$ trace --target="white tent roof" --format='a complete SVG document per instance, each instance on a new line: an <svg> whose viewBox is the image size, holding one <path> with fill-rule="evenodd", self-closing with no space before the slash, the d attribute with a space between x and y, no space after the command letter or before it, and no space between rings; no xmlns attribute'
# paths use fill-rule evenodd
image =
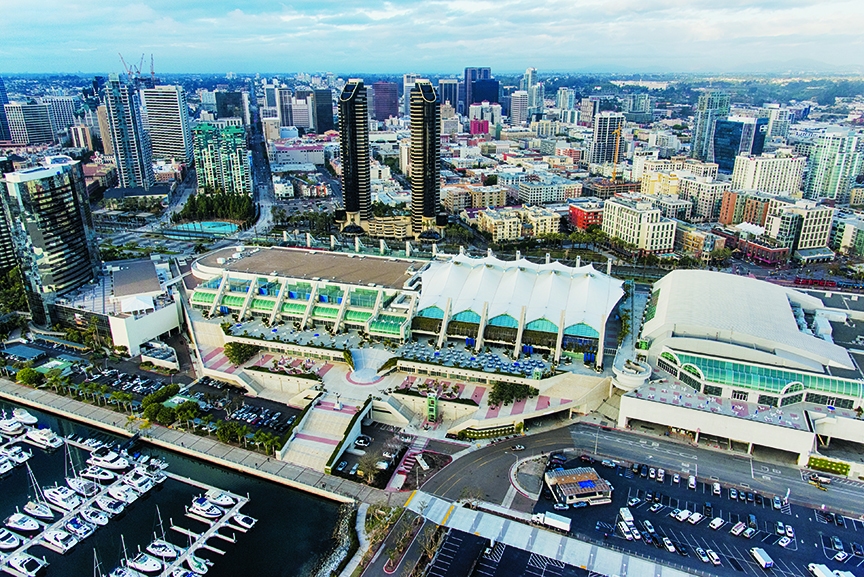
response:
<svg viewBox="0 0 864 577"><path fill-rule="evenodd" d="M155 308L152 296L140 295L126 298L121 301L121 311L125 313L129 313L153 309Z"/></svg>
<svg viewBox="0 0 864 577"><path fill-rule="evenodd" d="M562 309L565 316L565 328L582 322L600 332L609 314L623 294L623 282L595 270L590 264L577 268L568 267L558 262L539 265L523 259L513 262L503 261L493 257L478 259L460 255L446 262L433 262L422 274L422 286L418 311L435 306L445 311L448 298L451 299L451 316L468 309L482 315L484 302L488 302L487 321L505 313L519 320L522 305L526 307L525 323L544 318L558 326Z"/></svg>

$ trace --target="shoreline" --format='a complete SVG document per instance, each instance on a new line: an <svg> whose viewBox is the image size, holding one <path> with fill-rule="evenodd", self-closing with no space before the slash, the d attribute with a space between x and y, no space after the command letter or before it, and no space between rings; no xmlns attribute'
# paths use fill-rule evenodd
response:
<svg viewBox="0 0 864 577"><path fill-rule="evenodd" d="M326 484L319 479L327 478L345 485L345 480L330 477L325 473L307 469L231 445L226 445L208 438L154 424L151 429L141 431L141 440L154 446L260 478L327 499L339 504L351 504L366 501L358 495L348 495L327 489ZM132 437L134 433L116 423L126 423L128 415L117 413L109 409L92 405L42 389L35 389L14 383L6 379L0 379L0 399L26 406L128 438ZM190 446L198 443L175 442L155 437L151 434L161 430L184 438L191 437L197 441L205 439L221 451L223 455L212 454L202 450L196 450ZM86 409L89 415L48 404L31 396L47 396L65 404L78 405L74 408ZM298 478L304 475L308 480L299 481L277 473L289 467L299 470ZM225 458L225 455L237 451L247 453L239 462ZM104 410L113 417L111 423L90 415ZM353 488L368 494L379 491L365 486ZM381 497L388 501L400 493L390 493ZM277 464L280 471L266 471L266 467L272 468ZM309 475L319 476L317 480L308 479Z"/></svg>

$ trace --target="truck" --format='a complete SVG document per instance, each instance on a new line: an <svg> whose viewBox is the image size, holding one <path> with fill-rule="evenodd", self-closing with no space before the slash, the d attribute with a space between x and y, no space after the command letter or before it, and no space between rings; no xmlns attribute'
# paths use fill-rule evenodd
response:
<svg viewBox="0 0 864 577"><path fill-rule="evenodd" d="M809 477L810 481L813 481L825 485L831 484L831 478L817 473L812 473Z"/></svg>
<svg viewBox="0 0 864 577"><path fill-rule="evenodd" d="M532 516L532 523L538 524L569 533L571 525L571 521L569 518L553 513L548 512L544 513L537 513Z"/></svg>
<svg viewBox="0 0 864 577"><path fill-rule="evenodd" d="M773 560L764 549L754 547L749 550L750 554L763 569L767 569L773 567Z"/></svg>
<svg viewBox="0 0 864 577"><path fill-rule="evenodd" d="M820 564L810 563L808 567L809 572L815 577L834 577L834 573L824 564Z"/></svg>
<svg viewBox="0 0 864 577"><path fill-rule="evenodd" d="M634 526L634 518L628 507L623 507L619 509L619 515L622 521L623 521L630 527Z"/></svg>

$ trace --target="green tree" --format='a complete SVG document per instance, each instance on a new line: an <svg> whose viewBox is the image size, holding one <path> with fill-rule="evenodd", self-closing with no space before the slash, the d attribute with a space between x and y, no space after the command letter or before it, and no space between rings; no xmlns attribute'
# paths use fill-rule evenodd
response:
<svg viewBox="0 0 864 577"><path fill-rule="evenodd" d="M44 376L43 374L31 368L27 367L19 370L16 376L16 381L27 386L37 386L43 382Z"/></svg>
<svg viewBox="0 0 864 577"><path fill-rule="evenodd" d="M258 353L260 347L243 343L233 342L228 342L224 348L224 353L230 362L236 366L242 365Z"/></svg>
<svg viewBox="0 0 864 577"><path fill-rule="evenodd" d="M160 403L152 403L143 408L142 417L151 422L157 420L160 411L164 406Z"/></svg>
<svg viewBox="0 0 864 577"><path fill-rule="evenodd" d="M176 414L174 408L163 405L161 405L156 418L157 422L165 426L169 425L176 420Z"/></svg>

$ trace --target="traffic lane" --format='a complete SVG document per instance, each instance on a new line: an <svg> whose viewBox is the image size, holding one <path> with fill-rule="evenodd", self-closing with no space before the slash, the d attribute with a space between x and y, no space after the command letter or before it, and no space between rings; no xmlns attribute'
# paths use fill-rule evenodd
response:
<svg viewBox="0 0 864 577"><path fill-rule="evenodd" d="M516 439L512 442L503 442L478 449L456 460L428 480L423 486L423 490L443 498L454 500L459 498L464 487L476 487L484 490L485 495L484 500L496 503L502 502L510 486L508 472L517 459L572 447L573 442L568 427L559 429ZM525 451L514 453L510 450L510 445L517 443L526 447Z"/></svg>

